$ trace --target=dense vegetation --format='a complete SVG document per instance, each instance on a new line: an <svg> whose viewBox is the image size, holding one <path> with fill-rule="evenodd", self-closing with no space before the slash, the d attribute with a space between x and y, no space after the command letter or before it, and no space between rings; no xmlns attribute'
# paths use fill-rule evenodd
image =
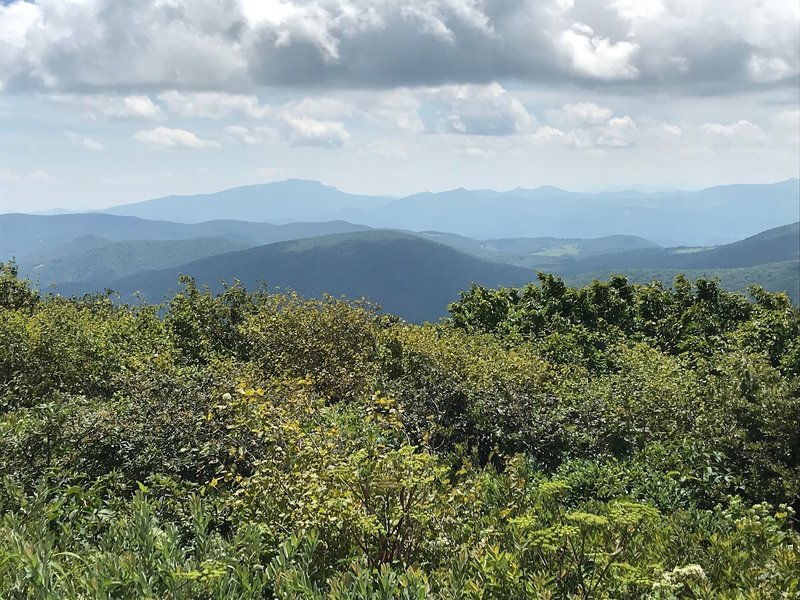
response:
<svg viewBox="0 0 800 600"><path fill-rule="evenodd" d="M450 307L450 320L420 327L376 313L371 306L327 298L315 301L234 286L215 296L189 281L165 306L121 305L104 296L42 298L17 276L14 264L2 266L0 279L0 595L4 598L753 598L796 598L800 592L800 538L795 517L800 489L800 316L786 296L752 288L751 298L722 290L714 281L677 279L671 289L655 284L634 286L619 276L575 290L550 275L523 289L472 288Z"/></svg>

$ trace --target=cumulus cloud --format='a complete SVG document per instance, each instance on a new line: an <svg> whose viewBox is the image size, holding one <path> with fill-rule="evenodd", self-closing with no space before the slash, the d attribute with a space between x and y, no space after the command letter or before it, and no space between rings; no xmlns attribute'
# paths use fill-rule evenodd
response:
<svg viewBox="0 0 800 600"><path fill-rule="evenodd" d="M509 94L499 83L495 82L485 86L468 85L460 86L444 86L435 92L434 99L441 107L435 129L444 133L479 135L509 135L526 131L534 125L534 119L519 99Z"/></svg>
<svg viewBox="0 0 800 600"><path fill-rule="evenodd" d="M639 70L633 63L634 57L639 48L638 44L628 41L621 41L613 42L607 38L598 36L588 24L576 23L562 33L559 38L561 49L566 55L572 68L577 74L593 79L613 81L618 80L635 79L639 74Z"/></svg>
<svg viewBox="0 0 800 600"><path fill-rule="evenodd" d="M44 97L49 102L62 106L75 107L82 111L85 117L92 120L156 120L163 116L162 109L146 95L89 94L50 94Z"/></svg>
<svg viewBox="0 0 800 600"><path fill-rule="evenodd" d="M350 137L343 124L335 121L323 121L308 117L298 117L287 115L283 118L288 131L288 136L291 144L297 146L325 147L330 148L342 147Z"/></svg>
<svg viewBox="0 0 800 600"><path fill-rule="evenodd" d="M101 143L89 137L78 134L74 132L65 132L65 136L72 145L78 148L94 151L102 151L106 148Z"/></svg>
<svg viewBox="0 0 800 600"><path fill-rule="evenodd" d="M186 118L203 118L220 119L237 114L257 119L262 118L270 114L269 106L264 106L255 95L245 95L216 92L183 92L172 90L158 95L159 100L164 103L169 110Z"/></svg>
<svg viewBox="0 0 800 600"><path fill-rule="evenodd" d="M631 81L684 93L718 91L772 85L796 85L800 71L800 6L785 0L729 0L721 11L717 0L391 0L144 0L124 3L117 0L17 0L0 5L0 86L8 90L36 89L54 92L154 94L176 90L187 92L219 92L248 96L256 88L267 86L374 88L479 83L511 79L539 84L625 85ZM231 110L250 110L245 104Z"/></svg>
<svg viewBox="0 0 800 600"><path fill-rule="evenodd" d="M596 143L600 146L621 147L632 145L639 128L630 116L611 118L606 125L602 127L596 139Z"/></svg>
<svg viewBox="0 0 800 600"><path fill-rule="evenodd" d="M748 147L761 145L766 140L766 135L760 127L746 120L741 120L731 124L709 123L704 124L701 128L711 142L727 146Z"/></svg>
<svg viewBox="0 0 800 600"><path fill-rule="evenodd" d="M205 140L188 131L180 129L174 129L163 127L159 127L149 130L140 130L134 134L133 139L150 145L167 148L178 147L196 149L219 147L218 143L212 140Z"/></svg>
<svg viewBox="0 0 800 600"><path fill-rule="evenodd" d="M277 141L279 137L278 133L274 128L261 126L261 127L250 128L239 125L233 125L225 128L224 131L232 140L248 146L252 146Z"/></svg>
<svg viewBox="0 0 800 600"><path fill-rule="evenodd" d="M609 108L601 107L596 104L588 102L568 104L563 105L560 109L547 112L548 116L556 120L572 124L583 125L599 125L607 123L613 115L613 111Z"/></svg>
<svg viewBox="0 0 800 600"><path fill-rule="evenodd" d="M614 116L612 109L589 102L565 104L558 109L544 111L548 117L562 128L543 127L536 132L534 139L539 142L558 142L585 149L600 147L614 148L634 145L644 133L630 115Z"/></svg>

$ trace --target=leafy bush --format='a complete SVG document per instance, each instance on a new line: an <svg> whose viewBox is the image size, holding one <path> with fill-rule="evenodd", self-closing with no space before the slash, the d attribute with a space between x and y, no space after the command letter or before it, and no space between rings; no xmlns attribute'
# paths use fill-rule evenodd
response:
<svg viewBox="0 0 800 600"><path fill-rule="evenodd" d="M376 313L372 307L327 298L317 301L231 286L216 296L185 279L183 290L164 306L123 306L104 296L80 298L40 297L5 264L0 277L0 596L11 598L462 598L466 599L579 598L791 598L800 596L800 540L795 513L800 492L799 312L781 296L753 289L753 300L719 290L712 281L631 287L622 277L573 290L551 276L523 290L472 288L452 309L452 320L436 325L412 326Z"/></svg>

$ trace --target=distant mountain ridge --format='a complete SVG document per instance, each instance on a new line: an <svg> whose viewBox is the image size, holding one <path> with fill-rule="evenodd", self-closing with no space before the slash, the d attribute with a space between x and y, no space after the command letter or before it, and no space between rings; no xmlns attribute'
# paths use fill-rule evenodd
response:
<svg viewBox="0 0 800 600"><path fill-rule="evenodd" d="M345 209L371 209L390 202L390 198L350 194L315 181L291 179L285 181L266 184L239 187L208 194L185 196L169 196L126 205L110 207L99 212L151 219L190 223L197 223L222 219L258 222L299 221L306 215L330 214ZM334 220L336 219L314 219L310 220Z"/></svg>
<svg viewBox="0 0 800 600"><path fill-rule="evenodd" d="M617 192L579 193L548 186L532 189L517 188L507 191L456 189L438 193L424 192L397 199L387 197L349 194L316 182L295 180L251 186L194 196L173 196L108 208L105 212L159 220L197 222L223 218L280 223L295 221L324 221L341 220L375 228L387 228L417 231L443 231L479 239L522 237L596 238L619 234L632 235L658 241L674 240L671 245L710 245L737 240L797 219L800 208L800 179L791 179L773 184L737 184L712 187L703 190L647 193L628 190Z"/></svg>

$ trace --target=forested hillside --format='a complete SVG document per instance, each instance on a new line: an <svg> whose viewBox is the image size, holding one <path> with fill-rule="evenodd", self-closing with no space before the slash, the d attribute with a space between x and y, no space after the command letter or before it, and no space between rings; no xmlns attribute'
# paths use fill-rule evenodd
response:
<svg viewBox="0 0 800 600"><path fill-rule="evenodd" d="M310 297L318 297L325 293L352 298L365 298L381 304L385 310L416 322L439 319L446 311L447 303L458 299L458 292L474 282L490 285L521 285L536 277L533 271L510 265L485 261L406 233L387 231L370 231L358 233L335 235L278 243L210 257L175 267L142 272L123 278L107 281L103 287L109 287L128 299L138 292L151 302L160 302L176 285L180 274L188 274L219 292L223 281L232 282L236 279L253 288L263 283L272 287L288 287ZM64 285L59 288L64 294L80 294L104 288L96 286Z"/></svg>
<svg viewBox="0 0 800 600"><path fill-rule="evenodd" d="M796 518L800 484L800 313L785 296L753 288L749 297L722 290L714 281L677 279L672 286L631 284L621 277L573 289L551 275L522 288L471 287L450 308L450 318L436 325L412 325L364 306L328 297L316 300L232 286L215 296L186 279L165 305L120 305L101 295L73 299L39 295L6 263L0 276L0 598L329 598L338 599L713 598L787 599L800 595L800 537Z"/></svg>
<svg viewBox="0 0 800 600"><path fill-rule="evenodd" d="M93 213L81 214L49 215L0 214L0 260L19 259L43 252L58 253L58 247L86 236L102 237L115 241L184 240L202 237L222 238L250 246L323 235L368 230L368 227L338 221L310 223L299 222L282 225L224 219L192 224L148 220L132 217Z"/></svg>

